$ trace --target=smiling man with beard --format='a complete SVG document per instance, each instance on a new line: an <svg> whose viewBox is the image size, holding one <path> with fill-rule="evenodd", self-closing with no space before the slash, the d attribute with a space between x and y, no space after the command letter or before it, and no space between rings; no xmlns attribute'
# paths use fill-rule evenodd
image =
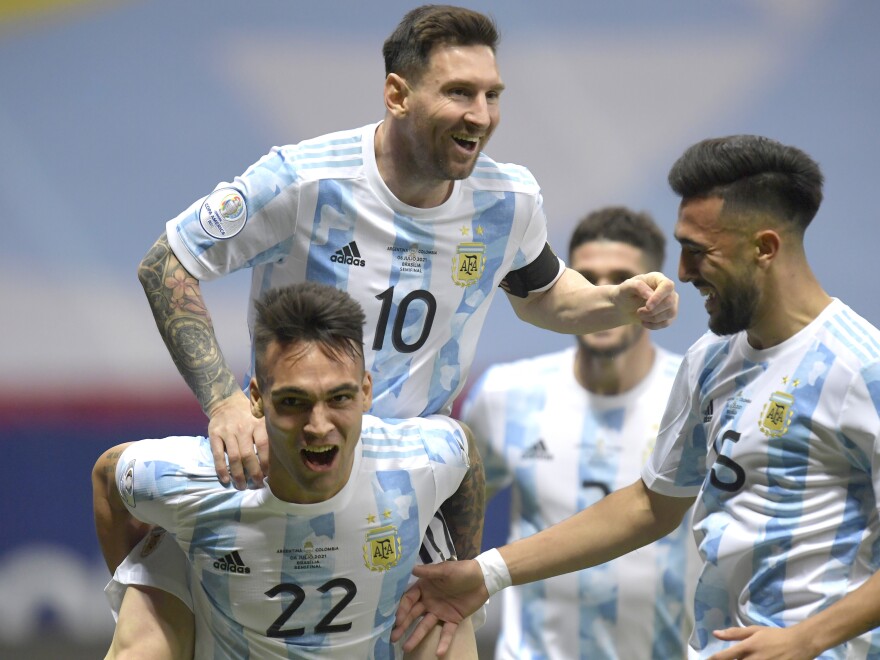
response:
<svg viewBox="0 0 880 660"><path fill-rule="evenodd" d="M511 542L557 523L636 479L654 444L661 419L681 358L655 345L646 329L632 325L578 336L575 348L490 367L472 388L462 408L462 419L471 427L484 461L488 497L511 484ZM612 660L620 658L684 659L692 622L690 609L697 566L696 549L686 521L670 535L652 545L610 563L582 571L575 580L566 575L535 584L505 590L496 660L545 657L549 660ZM590 213L576 227L569 242L569 266L595 285L616 284L641 273L662 269L666 239L650 216L624 207L607 207Z"/></svg>
<svg viewBox="0 0 880 660"><path fill-rule="evenodd" d="M638 480L555 526L472 560L415 569L424 578L402 602L400 624L424 610L443 621L455 622L497 590L600 564L650 542L677 527L692 503L694 532L703 562L694 600L695 626L690 642L692 657L713 660L864 660L880 656L880 330L824 290L807 260L804 237L822 202L823 176L817 163L801 150L762 136L738 135L705 140L688 148L670 170L669 184L681 198L674 235L681 245L679 278L694 285L704 297L710 330L687 351L672 390L654 451Z"/></svg>

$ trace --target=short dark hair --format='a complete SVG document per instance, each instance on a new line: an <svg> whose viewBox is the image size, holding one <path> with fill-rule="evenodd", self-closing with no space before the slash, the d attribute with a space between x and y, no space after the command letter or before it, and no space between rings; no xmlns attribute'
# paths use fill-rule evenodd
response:
<svg viewBox="0 0 880 660"><path fill-rule="evenodd" d="M609 206L591 212L578 223L569 241L569 261L577 247L586 242L602 240L614 241L629 244L642 251L651 270L661 271L665 257L666 238L649 213L638 212L623 206Z"/></svg>
<svg viewBox="0 0 880 660"><path fill-rule="evenodd" d="M802 233L816 215L822 200L823 176L817 163L802 150L765 137L753 135L735 135L704 140L689 147L671 168L668 178L671 189L684 199L693 198L720 197L723 201L722 212L764 212L794 224Z"/></svg>
<svg viewBox="0 0 880 660"><path fill-rule="evenodd" d="M263 382L265 375L264 357L269 343L276 341L283 346L288 346L296 342L313 342L329 355L337 356L346 355L363 362L363 327L365 323L365 315L361 306L348 293L327 285L311 282L304 282L269 290L255 303L256 315L254 328L255 373L259 382Z"/></svg>
<svg viewBox="0 0 880 660"><path fill-rule="evenodd" d="M485 45L495 51L499 40L498 30L493 18L466 8L447 5L434 5L428 4L416 8L408 12L384 43L382 48L386 76L391 73L417 79L427 67L431 50L438 45L468 46L475 45Z"/></svg>

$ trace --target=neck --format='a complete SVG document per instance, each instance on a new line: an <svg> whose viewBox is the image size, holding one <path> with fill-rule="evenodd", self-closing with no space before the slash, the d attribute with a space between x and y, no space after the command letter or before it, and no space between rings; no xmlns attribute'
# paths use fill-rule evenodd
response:
<svg viewBox="0 0 880 660"><path fill-rule="evenodd" d="M418 167L412 155L411 146L407 144L404 138L393 130L393 120L386 119L376 130L374 141L375 156L379 174L386 185L395 197L405 204L418 208L432 208L440 205L448 199L452 191L454 182L447 180L429 179L418 175Z"/></svg>
<svg viewBox="0 0 880 660"><path fill-rule="evenodd" d="M577 350L574 368L575 378L584 389L598 395L616 395L624 393L634 388L645 379L653 366L656 355L656 350L646 332L631 348L614 357L603 357L592 354L579 345Z"/></svg>
<svg viewBox="0 0 880 660"><path fill-rule="evenodd" d="M754 322L747 332L749 344L759 350L775 346L787 340L809 324L832 302L832 298L825 292L805 261L799 268L781 269L764 290Z"/></svg>

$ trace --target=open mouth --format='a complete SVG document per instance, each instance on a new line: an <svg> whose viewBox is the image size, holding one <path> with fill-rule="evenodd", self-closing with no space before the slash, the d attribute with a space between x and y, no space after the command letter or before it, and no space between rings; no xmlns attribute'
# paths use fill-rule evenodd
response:
<svg viewBox="0 0 880 660"><path fill-rule="evenodd" d="M309 468L318 470L325 469L333 465L334 460L339 450L338 446L326 445L324 446L316 446L301 450L301 455L305 463Z"/></svg>
<svg viewBox="0 0 880 660"><path fill-rule="evenodd" d="M467 151L472 152L476 151L479 145L479 138L460 134L455 134L451 136L455 143Z"/></svg>

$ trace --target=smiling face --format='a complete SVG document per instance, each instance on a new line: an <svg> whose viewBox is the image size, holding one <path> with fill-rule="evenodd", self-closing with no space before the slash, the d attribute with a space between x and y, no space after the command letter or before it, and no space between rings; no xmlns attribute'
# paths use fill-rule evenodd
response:
<svg viewBox="0 0 880 660"><path fill-rule="evenodd" d="M467 178L473 170L480 152L486 146L500 119L499 101L503 86L497 67L494 53L490 47L481 45L467 46L440 45L432 49L427 67L417 80L406 80L408 94L405 104L405 113L400 120L405 123L406 147L408 152L404 157L411 166L409 175L423 181L445 182Z"/></svg>
<svg viewBox="0 0 880 660"><path fill-rule="evenodd" d="M694 285L705 298L705 308L709 316L708 324L711 331L719 335L730 335L753 327L761 298L754 261L755 247L750 238L747 223L739 227L733 227L722 219L723 200L718 197L688 199L682 202L675 228L675 237L681 245L679 268L679 279Z"/></svg>
<svg viewBox="0 0 880 660"><path fill-rule="evenodd" d="M570 258L570 267L578 272L594 285L620 284L627 279L650 270L645 262L643 252L638 248L627 243L616 241L596 240L582 243L572 250ZM645 333L645 329L639 324L629 324L623 326L579 336L578 343L584 353L590 357L613 358L630 349Z"/></svg>
<svg viewBox="0 0 880 660"><path fill-rule="evenodd" d="M270 448L269 479L272 492L280 499L291 502L312 503L327 500L343 488L351 473L355 450L360 437L363 415L371 405L371 376L364 371L363 361L346 354L327 354L318 343L297 342L285 347L274 341L267 346L263 362L266 372L263 393L255 380L250 381L252 409L256 416L265 416Z"/></svg>

